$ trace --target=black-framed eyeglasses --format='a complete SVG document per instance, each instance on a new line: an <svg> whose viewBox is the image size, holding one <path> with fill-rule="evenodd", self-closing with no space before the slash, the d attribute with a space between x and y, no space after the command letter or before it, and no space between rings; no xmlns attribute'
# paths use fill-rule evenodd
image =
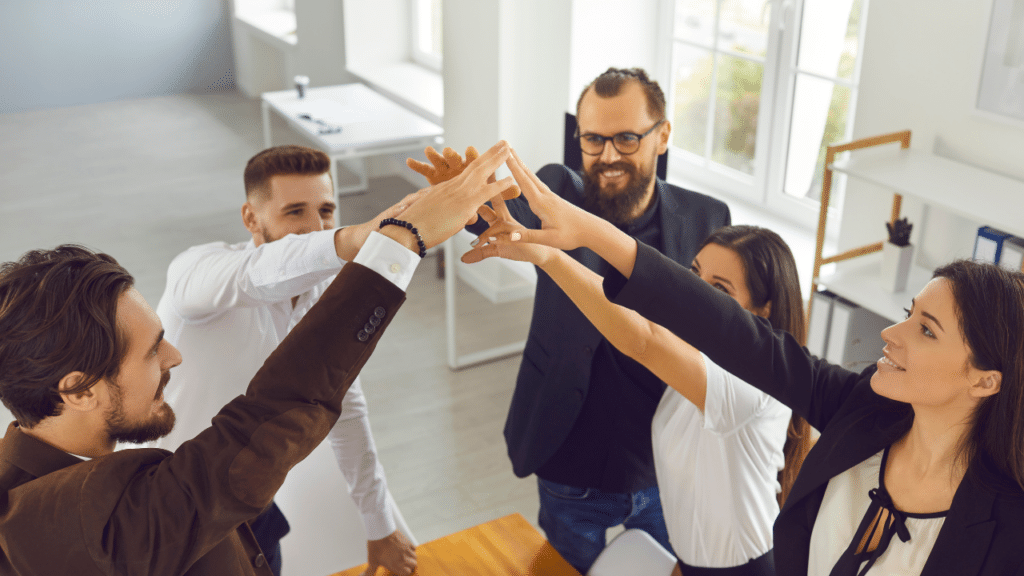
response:
<svg viewBox="0 0 1024 576"><path fill-rule="evenodd" d="M627 132L621 132L611 136L607 136L591 133L580 134L578 125L574 137L579 140L582 152L591 155L599 155L603 153L606 141L611 141L614 147L620 154L627 155L635 153L639 147L641 140L666 121L662 119L655 123L652 127L642 134Z"/></svg>

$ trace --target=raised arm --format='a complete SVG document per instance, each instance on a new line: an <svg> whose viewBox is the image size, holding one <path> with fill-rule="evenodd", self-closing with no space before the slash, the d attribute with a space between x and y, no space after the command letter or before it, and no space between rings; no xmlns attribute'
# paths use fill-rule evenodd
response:
<svg viewBox="0 0 1024 576"><path fill-rule="evenodd" d="M825 426L861 379L858 375L814 357L786 332L773 330L767 321L745 310L731 298L715 290L684 267L623 233L612 225L564 201L545 187L513 154L509 167L543 226L538 230L525 229L491 214L493 225L481 236L498 238L495 242L482 242L462 258L471 263L490 256L503 256L508 244L535 243L567 250L586 245L613 266L604 280L604 293L610 301L635 311L691 345L727 371L782 401L820 430Z"/></svg>
<svg viewBox="0 0 1024 576"><path fill-rule="evenodd" d="M715 289L679 265L647 246L637 243L637 255L632 276L628 279L611 270L604 280L604 291L609 300L626 307L662 325L697 348L722 368L783 402L821 431L859 385L866 385L866 374L857 374L811 355L789 332L773 329L766 319L757 316L744 309L732 298ZM875 394L869 390L861 390L865 394Z"/></svg>
<svg viewBox="0 0 1024 576"><path fill-rule="evenodd" d="M633 238L622 232L611 223L568 202L557 195L535 174L528 169L514 151L507 164L529 205L532 212L540 221L540 229L525 229L512 230L499 210L492 226L482 233L482 237L510 237L511 241L540 244L564 250L586 247L594 251L628 279L632 271L636 257L636 244ZM475 261L486 255L471 256ZM519 234L509 236L511 231Z"/></svg>
<svg viewBox="0 0 1024 576"><path fill-rule="evenodd" d="M615 348L641 364L703 411L707 390L707 377L705 364L700 352L661 326L646 319L638 313L613 303L605 297L601 277L562 251L550 247L520 241L487 243L468 253L463 260L469 263L493 256L533 263L551 277L589 320ZM516 222L498 216L493 210L482 209L481 213L488 222L495 223L500 219L508 226L517 226ZM518 227L520 233L526 229Z"/></svg>
<svg viewBox="0 0 1024 576"><path fill-rule="evenodd" d="M401 215L407 207L415 202L423 192L409 195L364 223L333 230L318 231L300 235L288 235L274 242L266 242L251 250L241 250L222 242L205 244L191 248L175 257L168 270L167 283L164 297L179 316L188 320L200 320L230 308L260 306L280 302L303 293L335 275L346 262L354 258L372 231L376 230L381 220Z"/></svg>

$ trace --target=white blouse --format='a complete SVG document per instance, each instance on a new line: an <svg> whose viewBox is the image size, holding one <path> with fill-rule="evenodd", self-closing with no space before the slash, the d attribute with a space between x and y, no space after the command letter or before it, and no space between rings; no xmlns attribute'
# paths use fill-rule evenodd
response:
<svg viewBox="0 0 1024 576"><path fill-rule="evenodd" d="M812 531L807 576L829 576L837 562L856 537L859 541L864 535L856 533L871 503L869 491L878 487L884 482L881 473L884 450L830 479ZM911 539L905 543L894 533L885 550L865 574L870 576L919 575L923 569L945 520L946 512L933 514L905 514L905 524ZM865 561L860 563L858 575L865 565Z"/></svg>
<svg viewBox="0 0 1024 576"><path fill-rule="evenodd" d="M791 412L786 406L727 372L702 355L707 369L707 391L704 413L671 387L665 391L652 422L654 462L669 539L678 557L687 564L700 567L721 568L742 565L772 549L772 528L779 511L776 497L780 489L776 476L784 464L783 448Z"/></svg>

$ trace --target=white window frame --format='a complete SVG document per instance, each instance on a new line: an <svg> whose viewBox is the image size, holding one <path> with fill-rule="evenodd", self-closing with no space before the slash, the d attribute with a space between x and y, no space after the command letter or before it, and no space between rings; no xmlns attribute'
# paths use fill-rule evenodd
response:
<svg viewBox="0 0 1024 576"><path fill-rule="evenodd" d="M442 65L442 57L420 49L420 28L424 18L430 19L433 16L429 14L425 15L421 14L422 3L430 4L430 0L409 0L410 57L411 61L435 72L441 73Z"/></svg>
<svg viewBox="0 0 1024 576"><path fill-rule="evenodd" d="M821 204L812 199L795 197L784 192L783 187L785 175L790 123L795 89L794 81L798 52L803 0L771 0L771 19L765 56L760 103L759 114L754 173L748 174L718 165L682 149L670 147L670 173L674 180L760 207L806 228L816 228ZM659 62L667 91L670 118L675 108L671 59L674 47L675 0L661 0L661 36L664 40L660 44L667 55ZM851 140L855 116L869 0L861 0L861 8L858 52L852 81L837 83L850 87L851 94L845 140ZM834 222L838 221L844 194L844 182L840 179L833 188L834 201L828 217ZM733 54L718 49L716 53ZM716 85L712 79L711 90Z"/></svg>

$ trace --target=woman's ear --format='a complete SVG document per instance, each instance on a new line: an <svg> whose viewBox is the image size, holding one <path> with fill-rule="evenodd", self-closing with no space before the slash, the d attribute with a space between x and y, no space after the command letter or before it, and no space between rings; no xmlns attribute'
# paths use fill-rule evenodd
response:
<svg viewBox="0 0 1024 576"><path fill-rule="evenodd" d="M771 312L772 302L768 301L765 305L760 308L753 311L754 314L766 319L770 317Z"/></svg>
<svg viewBox="0 0 1024 576"><path fill-rule="evenodd" d="M993 370L980 371L970 389L970 394L974 397L979 398L984 398L1000 392L1002 376L1001 372Z"/></svg>

